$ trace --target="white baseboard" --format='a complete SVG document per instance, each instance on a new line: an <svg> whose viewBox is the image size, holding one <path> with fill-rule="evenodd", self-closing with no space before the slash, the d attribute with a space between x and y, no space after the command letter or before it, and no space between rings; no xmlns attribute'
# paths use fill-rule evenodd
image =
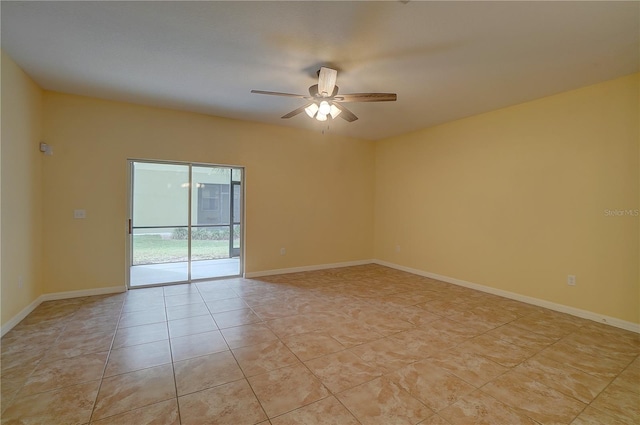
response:
<svg viewBox="0 0 640 425"><path fill-rule="evenodd" d="M0 332L0 336L4 336L8 332L33 311L42 301L42 295L33 301L23 309L19 313L13 317L6 323L2 325Z"/></svg>
<svg viewBox="0 0 640 425"><path fill-rule="evenodd" d="M411 268L380 260L373 260L373 263L418 275L488 293L515 300L571 315L616 327L637 333L640 333L640 324L626 321L616 318L556 303L503 290L454 278Z"/></svg>
<svg viewBox="0 0 640 425"><path fill-rule="evenodd" d="M290 268L266 270L265 271L251 272L245 273L245 278L253 278L273 275L295 273L299 272L312 271L345 267L356 266L374 263L374 260L368 259L370 260L361 260L337 263L325 264Z"/></svg>
<svg viewBox="0 0 640 425"><path fill-rule="evenodd" d="M57 300L81 297L107 294L125 292L127 287L123 286L108 287L85 290L70 291L54 293L42 294L1 327L0 336L3 336L17 325L21 321L26 317L42 303L46 301Z"/></svg>
<svg viewBox="0 0 640 425"><path fill-rule="evenodd" d="M640 334L640 324L635 323L604 315L524 295L450 277L403 266L380 260L359 260L347 262L279 269L245 273L245 278L254 278L258 277L292 273L371 264L376 264L418 275L496 295L579 317L634 332ZM123 285L119 286L44 294L38 297L1 327L1 337L7 333L44 301L56 300L88 296L125 292L127 288Z"/></svg>
<svg viewBox="0 0 640 425"><path fill-rule="evenodd" d="M46 301L57 300L81 297L110 294L125 292L126 288L123 284L122 286L118 286L98 288L85 290L81 290L61 292L51 293L41 295L41 302Z"/></svg>

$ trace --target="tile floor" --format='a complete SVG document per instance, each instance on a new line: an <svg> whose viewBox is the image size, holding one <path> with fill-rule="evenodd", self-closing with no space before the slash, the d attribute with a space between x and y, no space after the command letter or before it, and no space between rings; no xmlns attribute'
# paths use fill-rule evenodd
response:
<svg viewBox="0 0 640 425"><path fill-rule="evenodd" d="M429 425L484 424L513 425L519 424L628 425L640 423L640 335L510 300L375 265L365 266L283 275L259 279L234 279L160 288L138 289L122 294L45 302L2 339L1 376L2 424L234 424L418 424Z"/></svg>

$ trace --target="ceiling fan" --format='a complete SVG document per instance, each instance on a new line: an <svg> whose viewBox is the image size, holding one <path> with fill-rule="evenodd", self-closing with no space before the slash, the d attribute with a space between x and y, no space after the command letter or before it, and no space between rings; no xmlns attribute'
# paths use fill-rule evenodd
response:
<svg viewBox="0 0 640 425"><path fill-rule="evenodd" d="M258 90L251 90L251 93L300 98L311 102L284 115L280 118L286 119L298 115L304 111L309 117L314 118L319 121L325 121L329 118L334 119L339 116L351 123L359 118L344 106L343 103L354 102L365 102L396 101L398 96L394 93L358 93L337 95L339 89L336 83L337 71L333 69L325 67L321 67L318 73L318 83L309 87L309 95L304 95Z"/></svg>

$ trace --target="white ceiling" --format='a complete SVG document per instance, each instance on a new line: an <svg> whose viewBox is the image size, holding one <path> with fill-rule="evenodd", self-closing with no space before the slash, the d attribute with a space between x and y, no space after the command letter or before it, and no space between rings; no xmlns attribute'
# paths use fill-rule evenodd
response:
<svg viewBox="0 0 640 425"><path fill-rule="evenodd" d="M195 2L166 1L120 2L13 2L1 1L1 46L43 89L197 112L226 117L319 130L324 126L302 114L287 120L278 118L303 104L304 100L251 94L250 89L306 94L309 86L317 82L316 73L322 64L337 68L340 93L375 92L397 92L398 102L348 104L360 119L350 124L340 118L330 124L330 132L376 140L633 73L639 71L640 41L640 2L440 2L402 1L374 2L275 1Z"/></svg>

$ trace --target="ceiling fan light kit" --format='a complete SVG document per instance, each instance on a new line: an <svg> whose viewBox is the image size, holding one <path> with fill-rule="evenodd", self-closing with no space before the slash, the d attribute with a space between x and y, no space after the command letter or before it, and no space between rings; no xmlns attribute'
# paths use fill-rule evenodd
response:
<svg viewBox="0 0 640 425"><path fill-rule="evenodd" d="M335 105L324 100L319 103L312 103L305 107L304 111L310 118L314 118L319 121L326 121L328 116L329 116L333 119L337 118L342 111Z"/></svg>
<svg viewBox="0 0 640 425"><path fill-rule="evenodd" d="M331 109L329 103L326 101L321 101L319 105L319 107L318 112L321 114L326 116L330 111Z"/></svg>
<svg viewBox="0 0 640 425"><path fill-rule="evenodd" d="M318 105L314 103L311 103L310 105L305 108L305 111L310 118L314 118L319 109Z"/></svg>
<svg viewBox="0 0 640 425"><path fill-rule="evenodd" d="M251 93L289 97L294 97L304 99L312 102L302 107L296 109L282 116L283 119L287 119L297 115L304 111L310 118L314 118L319 121L326 121L330 116L333 120L339 116L349 122L353 122L359 118L341 103L348 102L365 102L396 101L398 96L394 93L363 93L347 94L338 96L338 86L336 85L337 71L333 69L322 66L318 74L318 84L309 87L309 96L286 93L257 90L251 90Z"/></svg>

